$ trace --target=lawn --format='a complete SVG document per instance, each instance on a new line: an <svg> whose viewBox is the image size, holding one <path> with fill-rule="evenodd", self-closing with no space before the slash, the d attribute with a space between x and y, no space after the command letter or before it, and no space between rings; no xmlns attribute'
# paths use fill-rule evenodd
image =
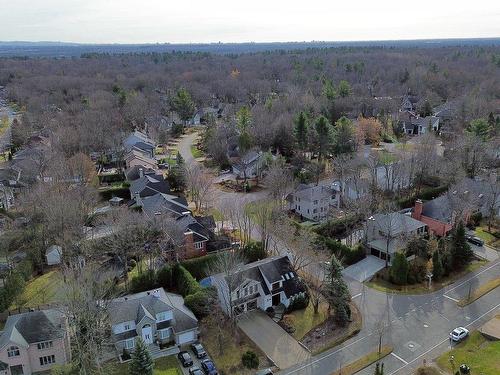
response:
<svg viewBox="0 0 500 375"><path fill-rule="evenodd" d="M238 329L237 335L233 334L225 323L222 329L222 335L219 336L219 329L213 317L209 317L202 320L200 326L202 333L202 343L210 356L214 361L216 366L221 373L229 374L248 375L254 375L256 370L250 370L242 366L241 360L243 353L250 350L256 353L259 358L259 368L269 367L268 359L265 356L242 331ZM222 343L222 353L219 349L219 343Z"/></svg>
<svg viewBox="0 0 500 375"><path fill-rule="evenodd" d="M155 362L154 370L153 375L182 375L182 372L179 366L176 356L170 356L166 357L158 358ZM121 363L113 362L108 370L110 374L117 375L129 375L129 363Z"/></svg>
<svg viewBox="0 0 500 375"><path fill-rule="evenodd" d="M10 120L9 120L8 116L3 116L5 117L0 118L0 135L1 135L6 131L10 124Z"/></svg>
<svg viewBox="0 0 500 375"><path fill-rule="evenodd" d="M12 310L18 307L34 307L45 304L57 302L61 301L64 291L64 282L61 273L57 270L53 270L39 276L28 282L24 290L11 307Z"/></svg>
<svg viewBox="0 0 500 375"><path fill-rule="evenodd" d="M198 158L203 157L203 153L202 151L198 149L196 145L191 145L191 152L193 156L195 159Z"/></svg>
<svg viewBox="0 0 500 375"><path fill-rule="evenodd" d="M466 274L477 270L489 262L482 260L477 260L469 264L465 269L460 272L455 273L448 277L444 278L438 282L433 281L430 290L427 282L417 284L402 286L394 284L382 278L375 278L365 283L368 286L377 290L388 293L409 294L424 294L439 290L448 285L449 285Z"/></svg>
<svg viewBox="0 0 500 375"><path fill-rule="evenodd" d="M465 341L459 344L453 349L441 355L437 360L438 365L443 369L451 373L457 370L460 365L464 363L471 367L471 374L497 375L500 368L500 341L488 341L479 331L474 331ZM450 359L453 354L454 358L454 364L450 363Z"/></svg>
<svg viewBox="0 0 500 375"><path fill-rule="evenodd" d="M293 321L293 326L295 330L292 335L295 338L300 341L309 331L325 321L328 317L328 306L325 302L320 304L318 314L314 314L312 303L310 303L306 309L298 310L294 311L287 315L292 317Z"/></svg>
<svg viewBox="0 0 500 375"><path fill-rule="evenodd" d="M496 288L500 286L500 277L488 281L472 291L470 298L467 297L460 300L457 304L462 307L468 305Z"/></svg>
<svg viewBox="0 0 500 375"><path fill-rule="evenodd" d="M476 236L480 238L487 244L491 246L496 248L500 248L500 239L490 232L488 232L488 228L486 224L483 225L479 227L476 227L475 232ZM492 231L497 233L498 232L498 228L493 227L492 225Z"/></svg>
<svg viewBox="0 0 500 375"><path fill-rule="evenodd" d="M364 356L342 368L342 369L335 372L331 375L351 375L356 373L360 371L383 358L392 352L393 348L389 346L382 346L380 356L377 350L372 352Z"/></svg>

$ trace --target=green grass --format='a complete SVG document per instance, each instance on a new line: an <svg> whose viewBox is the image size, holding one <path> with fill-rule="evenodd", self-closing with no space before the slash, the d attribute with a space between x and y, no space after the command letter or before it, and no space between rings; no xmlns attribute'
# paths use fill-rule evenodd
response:
<svg viewBox="0 0 500 375"><path fill-rule="evenodd" d="M479 286L479 287L472 291L470 298L466 297L462 299L458 302L456 303L460 306L463 307L470 304L484 295L488 293L496 288L500 286L500 277L491 280Z"/></svg>
<svg viewBox="0 0 500 375"><path fill-rule="evenodd" d="M480 238L487 244L491 246L496 248L500 248L500 239L490 232L488 232L488 228L487 224L484 223L481 227L476 227L475 232L476 236ZM498 228L493 227L492 225L492 231L494 232L498 232Z"/></svg>
<svg viewBox="0 0 500 375"><path fill-rule="evenodd" d="M196 145L191 145L190 150L191 148L191 152L194 158L199 158L203 156L203 152L202 151L198 149Z"/></svg>
<svg viewBox="0 0 500 375"><path fill-rule="evenodd" d="M463 270L437 282L433 280L431 289L429 289L426 282L417 284L402 286L394 284L386 280L379 278L372 279L371 281L365 282L365 285L385 293L410 294L424 294L433 292L441 289L446 286L451 284L468 273L473 272L488 263L486 260L479 260L471 263Z"/></svg>
<svg viewBox="0 0 500 375"><path fill-rule="evenodd" d="M35 278L29 282L27 284L23 292L17 299L17 303L13 303L11 309L19 307L34 307L45 304L57 302L61 302L64 292L64 282L61 273L57 270L53 270Z"/></svg>
<svg viewBox="0 0 500 375"><path fill-rule="evenodd" d="M176 356L169 356L160 358L158 358L155 362L153 375L182 375ZM119 375L129 375L129 363L120 363L114 362L112 365L111 363L108 369L107 369L110 374Z"/></svg>
<svg viewBox="0 0 500 375"><path fill-rule="evenodd" d="M390 346L382 346L380 356L377 350L372 352L364 356L342 368L342 369L335 372L331 375L351 375L356 373L360 371L383 358L392 352L393 348Z"/></svg>
<svg viewBox="0 0 500 375"><path fill-rule="evenodd" d="M438 365L443 369L451 373L453 369L457 371L460 364L465 363L471 368L471 374L498 375L500 367L500 341L488 341L479 331L474 331L466 340L459 344L453 349L441 355L437 360ZM451 355L454 355L454 369L450 361Z"/></svg>
<svg viewBox="0 0 500 375"><path fill-rule="evenodd" d="M1 135L6 131L10 124L10 121L8 116L3 116L5 117L0 118L0 135Z"/></svg>
<svg viewBox="0 0 500 375"><path fill-rule="evenodd" d="M296 331L291 335L295 338L300 341L309 331L325 321L328 317L328 305L325 303L320 304L318 314L314 314L312 303L308 303L310 304L305 309L293 311L292 313L287 315L293 316L293 322L292 324Z"/></svg>

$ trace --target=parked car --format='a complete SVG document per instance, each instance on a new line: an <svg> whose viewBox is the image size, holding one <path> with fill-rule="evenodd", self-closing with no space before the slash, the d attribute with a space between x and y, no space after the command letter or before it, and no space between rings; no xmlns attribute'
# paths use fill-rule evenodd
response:
<svg viewBox="0 0 500 375"><path fill-rule="evenodd" d="M193 343L192 345L191 343L191 348L196 357L199 359L203 358L207 356L207 354L203 347L200 343Z"/></svg>
<svg viewBox="0 0 500 375"><path fill-rule="evenodd" d="M193 361L191 357L188 352L184 351L180 351L182 352L178 353L178 358L180 361L183 367L189 367L193 365Z"/></svg>
<svg viewBox="0 0 500 375"><path fill-rule="evenodd" d="M201 361L201 366L205 375L218 375L218 373L213 362L209 359L206 359Z"/></svg>
<svg viewBox="0 0 500 375"><path fill-rule="evenodd" d="M481 246L480 247L484 245L484 241L478 237L470 235L466 235L466 237L467 241L477 246Z"/></svg>
<svg viewBox="0 0 500 375"><path fill-rule="evenodd" d="M466 328L462 327L456 327L450 334L450 336L451 340L455 342L459 342L466 338L469 334L469 332Z"/></svg>
<svg viewBox="0 0 500 375"><path fill-rule="evenodd" d="M204 375L202 370L198 367L194 366L189 369L189 374L192 375Z"/></svg>
<svg viewBox="0 0 500 375"><path fill-rule="evenodd" d="M265 369L263 369L256 372L256 375L273 375L273 373L271 369L269 368Z"/></svg>

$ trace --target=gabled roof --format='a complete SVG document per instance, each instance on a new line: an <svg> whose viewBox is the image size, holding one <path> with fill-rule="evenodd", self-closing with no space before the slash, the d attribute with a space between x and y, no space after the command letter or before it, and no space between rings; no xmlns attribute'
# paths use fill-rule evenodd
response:
<svg viewBox="0 0 500 375"><path fill-rule="evenodd" d="M184 229L185 232L189 231L193 232L193 242L209 241L211 235L210 231L197 221L193 216L189 215L185 215L180 217L175 221Z"/></svg>
<svg viewBox="0 0 500 375"><path fill-rule="evenodd" d="M399 212L392 212L394 213L382 214L376 214L372 216L376 224L378 229L386 234L388 233L392 236L398 236L396 235L412 232L427 225L415 219L410 216L403 214Z"/></svg>
<svg viewBox="0 0 500 375"><path fill-rule="evenodd" d="M143 171L143 174L146 175L156 174L156 171L153 169L136 165L126 170L125 174L128 181L132 181L136 180L140 178L140 170L142 167Z"/></svg>
<svg viewBox="0 0 500 375"><path fill-rule="evenodd" d="M53 253L55 254L62 255L62 247L58 245L52 245L46 249L46 253L44 254L48 255Z"/></svg>
<svg viewBox="0 0 500 375"><path fill-rule="evenodd" d="M143 197L141 206L143 210L148 216L153 217L160 214L169 214L175 216L182 216L190 212L190 211L184 199L173 195L161 193L156 194L151 196Z"/></svg>
<svg viewBox="0 0 500 375"><path fill-rule="evenodd" d="M294 196L299 198L308 200L308 201L324 199L325 198L329 198L333 195L334 191L330 186L324 185L320 185L310 184L308 185L300 184L294 194Z"/></svg>
<svg viewBox="0 0 500 375"><path fill-rule="evenodd" d="M168 183L164 178L163 175L155 175L147 174L142 177L131 182L129 190L130 190L131 196L134 196L138 192L142 198L143 197L154 195L158 193L162 193L166 194L170 193L170 187Z"/></svg>
<svg viewBox="0 0 500 375"><path fill-rule="evenodd" d="M23 347L27 347L28 345L44 341L60 339L64 337L66 327L65 318L61 312L54 310L42 310L13 315L8 317L4 330L0 338L0 349L9 343L16 344Z"/></svg>

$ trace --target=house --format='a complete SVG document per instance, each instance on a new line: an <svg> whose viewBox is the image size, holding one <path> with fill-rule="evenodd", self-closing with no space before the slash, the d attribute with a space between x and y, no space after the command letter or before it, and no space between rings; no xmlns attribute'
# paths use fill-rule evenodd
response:
<svg viewBox="0 0 500 375"><path fill-rule="evenodd" d="M411 111L415 112L417 108L417 104L419 100L420 100L418 96L412 95L408 89L408 93L403 96L401 103L401 107L400 107L402 111Z"/></svg>
<svg viewBox="0 0 500 375"><path fill-rule="evenodd" d="M235 174L237 178L243 178L241 179L250 178L254 178L260 175L265 161L264 154L260 151L250 151L236 162L232 164L232 170L233 174Z"/></svg>
<svg viewBox="0 0 500 375"><path fill-rule="evenodd" d="M210 283L216 287L220 303L222 308L226 314L232 313L238 314L257 309L266 310L271 307L276 307L280 305L288 307L294 299L306 295L306 288L294 270L288 255L282 255L264 259L241 266L230 278L224 273L214 275L210 277Z"/></svg>
<svg viewBox="0 0 500 375"><path fill-rule="evenodd" d="M0 336L0 370L9 375L29 375L49 372L54 365L63 365L71 361L70 341L67 320L59 310L43 310L35 311L9 316L4 329Z"/></svg>
<svg viewBox="0 0 500 375"><path fill-rule="evenodd" d="M155 169L147 168L144 167L139 165L135 165L125 171L125 176L128 181L132 181L136 180L140 178L144 175L149 175L153 174L153 175L157 173Z"/></svg>
<svg viewBox="0 0 500 375"><path fill-rule="evenodd" d="M156 160L147 156L145 156L143 152L133 149L126 154L124 159L127 170L136 167L141 167L145 169L151 169L156 171L158 168Z"/></svg>
<svg viewBox="0 0 500 375"><path fill-rule="evenodd" d="M167 215L176 218L183 216L187 214L191 214L186 199L183 197L179 197L174 195L163 193L159 193L142 198L139 194L133 194L133 203L142 208L143 213L152 218L161 215Z"/></svg>
<svg viewBox="0 0 500 375"><path fill-rule="evenodd" d="M309 220L316 221L322 221L326 219L332 207L338 207L339 197L339 192L330 186L323 185L317 186L313 184L306 185L301 183L294 192L289 197L290 209L296 213Z"/></svg>
<svg viewBox="0 0 500 375"><path fill-rule="evenodd" d="M157 289L117 298L109 301L108 307L111 330L111 339L119 356L125 350L130 352L134 350L137 341L140 337L148 346L153 357L157 357L172 354L172 347L175 352L179 350L174 347L188 344L197 340L199 331L198 322L192 311L185 306L182 296L167 292L162 288ZM161 347L171 348L162 351Z"/></svg>
<svg viewBox="0 0 500 375"><path fill-rule="evenodd" d="M132 197L136 197L138 195L142 198L154 195L159 193L168 194L170 193L170 187L168 183L161 174L144 174L141 167L139 170L139 178L133 181L131 181L129 189Z"/></svg>
<svg viewBox="0 0 500 375"><path fill-rule="evenodd" d="M155 157L154 156L155 142L148 137L144 132L138 131L136 130L126 138L123 142L124 149L128 152L134 149L142 151L140 152L148 153L151 158Z"/></svg>
<svg viewBox="0 0 500 375"><path fill-rule="evenodd" d="M45 254L47 265L56 265L61 263L62 259L62 247L58 245L52 245L46 250Z"/></svg>
<svg viewBox="0 0 500 375"><path fill-rule="evenodd" d="M411 238L425 235L427 232L427 225L424 223L415 219L408 215L398 212L384 214L376 214L367 219L365 232L366 238L366 246L370 254L385 260L391 261L393 254L404 249Z"/></svg>
<svg viewBox="0 0 500 375"><path fill-rule="evenodd" d="M459 217L467 222L472 213L479 212L485 217L489 216L491 207L497 215L500 213L500 195L496 187L497 191L493 191L492 187L496 186L496 176L492 175L490 178L494 179L493 183L485 180L475 180L467 178L450 188L447 193L429 201L424 202L417 200L413 209L412 217L423 222L428 225L430 231L438 236L446 236L452 229L456 221Z"/></svg>
<svg viewBox="0 0 500 375"><path fill-rule="evenodd" d="M191 258L206 255L207 251L207 244L210 240L213 234L209 229L205 227L195 218L190 214L179 217L176 221L177 225L184 231L184 251L183 258Z"/></svg>
<svg viewBox="0 0 500 375"><path fill-rule="evenodd" d="M439 117L431 116L421 117L417 115L411 116L411 114L408 118L404 117L400 117L398 124L400 128L405 134L410 135L421 135L427 133L430 129L438 133L440 124Z"/></svg>

